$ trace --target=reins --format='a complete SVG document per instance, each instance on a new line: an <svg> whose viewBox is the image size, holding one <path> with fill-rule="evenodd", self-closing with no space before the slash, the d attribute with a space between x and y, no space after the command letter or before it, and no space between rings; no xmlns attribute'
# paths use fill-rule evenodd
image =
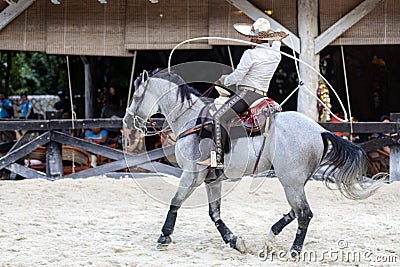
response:
<svg viewBox="0 0 400 267"><path fill-rule="evenodd" d="M210 93L213 88L217 85L216 82L218 81L215 81L203 94L194 101L189 103L189 107L185 110L171 122L174 123L189 110L195 105L198 100L205 96L209 96Z"/></svg>
<svg viewBox="0 0 400 267"><path fill-rule="evenodd" d="M144 135L145 136L153 136L157 135L161 136L161 134L170 130L170 126L169 125L165 128L159 131L156 127L156 123L152 121L150 119L146 121L142 118L135 114L137 110L131 111L128 108L127 112L133 117L134 121L133 125L135 129L141 131ZM174 123L180 118L189 110L192 108L201 97L208 96L213 88L217 85L215 81L205 92L194 101L193 102L189 102L189 107L184 110L179 116L172 121L172 123ZM152 128L153 132L149 133L146 128L145 131L136 125L136 122L138 119L142 121L145 125L147 128L147 126ZM148 84L144 85L144 89L142 97L140 97L138 104L135 106L140 106L140 104L142 104L143 99L143 95L145 94ZM142 76L143 77L143 73Z"/></svg>

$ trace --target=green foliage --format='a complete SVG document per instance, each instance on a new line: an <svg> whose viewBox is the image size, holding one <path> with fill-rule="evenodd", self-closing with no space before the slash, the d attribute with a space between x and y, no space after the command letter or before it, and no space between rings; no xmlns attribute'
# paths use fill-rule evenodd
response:
<svg viewBox="0 0 400 267"><path fill-rule="evenodd" d="M67 91L67 75L66 60L65 56L53 55L49 55L44 53L34 52L2 52L0 54L0 82L5 91L11 95L26 92L31 95L38 95L55 94L59 90ZM11 62L7 58L7 53L11 53ZM11 67L7 65L11 63ZM10 69L7 72L7 67Z"/></svg>

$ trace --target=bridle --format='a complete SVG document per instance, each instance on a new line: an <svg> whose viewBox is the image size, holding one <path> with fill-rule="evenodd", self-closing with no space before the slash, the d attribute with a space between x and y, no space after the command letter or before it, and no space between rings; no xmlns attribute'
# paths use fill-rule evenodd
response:
<svg viewBox="0 0 400 267"><path fill-rule="evenodd" d="M133 127L137 130L141 132L146 135L147 130L145 126L146 119L143 118L138 115L137 116L137 111L138 107L142 104L143 99L147 89L147 78L149 77L148 73L145 69L135 81L134 84L136 89L140 87L139 86L143 84L143 91L142 96L138 97L134 95L133 98L135 102L138 102L135 106L133 111L130 107L125 111L132 117L133 123ZM126 126L126 123L124 119L124 126Z"/></svg>
<svg viewBox="0 0 400 267"><path fill-rule="evenodd" d="M135 88L137 88L141 85L143 85L143 93L139 96L133 96L136 103L133 111L129 107L126 112L132 117L133 121L133 127L137 130L141 132L145 136L151 136L160 135L165 132L169 131L171 127L169 125L160 131L155 128L157 127L156 122L149 120L151 119L146 119L137 115L137 111L138 107L142 104L145 94L147 90L148 84L149 79L159 71L157 70L153 71L149 74L145 69L142 74L135 80ZM218 85L216 80L201 96L202 97L209 95L213 88L217 85L228 89L219 83ZM182 112L178 117L174 119L173 124L177 120L195 105L195 103L201 98L197 98L193 103L190 103L189 107ZM151 127L153 129L152 133L147 130L147 126ZM123 125L126 125L125 120Z"/></svg>
<svg viewBox="0 0 400 267"><path fill-rule="evenodd" d="M136 103L133 111L129 108L125 111L133 118L133 127L137 130L141 132L145 136L152 136L159 135L170 130L170 126L167 127L161 130L157 130L156 122L149 120L151 119L146 119L138 115L137 114L138 107L142 104L145 94L147 90L149 78L158 72L157 69L149 74L145 69L141 74L135 81L135 88L139 88L140 85L143 85L143 93L139 96L133 96ZM151 127L153 129L152 133L147 130L147 126ZM126 127L126 123L124 120L124 124Z"/></svg>

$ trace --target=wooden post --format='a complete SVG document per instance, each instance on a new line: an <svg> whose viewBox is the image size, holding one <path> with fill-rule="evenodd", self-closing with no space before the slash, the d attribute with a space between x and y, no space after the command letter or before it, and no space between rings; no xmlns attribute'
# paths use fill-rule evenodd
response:
<svg viewBox="0 0 400 267"><path fill-rule="evenodd" d="M390 161L389 165L390 171L390 182L399 181L400 181L400 137L398 136L397 139L397 145L394 145L390 147ZM391 112L390 117L391 122L400 122L400 113L392 113ZM400 126L397 126L397 131L398 135L400 134Z"/></svg>
<svg viewBox="0 0 400 267"><path fill-rule="evenodd" d="M0 31L4 28L17 17L23 12L31 6L35 1L36 0L18 0L20 1L15 1L15 3L9 5L4 9L0 12Z"/></svg>
<svg viewBox="0 0 400 267"><path fill-rule="evenodd" d="M319 54L315 55L314 52L314 41L318 34L318 0L298 0L298 27L299 37L301 41L300 54L300 59L306 62L319 71ZM304 86L300 87L298 95L298 111L316 121L318 120L317 99L312 94L316 95L319 79L317 74L305 65L300 63L299 65L300 79L304 82ZM307 88L312 91L310 93Z"/></svg>
<svg viewBox="0 0 400 267"><path fill-rule="evenodd" d="M90 65L88 58L82 56L81 59L84 65L85 88L85 117L86 119L95 117L94 116L94 108L93 103L94 103L93 99L94 97L91 87L92 89L92 83Z"/></svg>
<svg viewBox="0 0 400 267"><path fill-rule="evenodd" d="M53 180L56 179L61 178L63 169L62 161L61 148L61 144L58 143L53 141L51 141L47 144L46 149L46 175L49 179Z"/></svg>
<svg viewBox="0 0 400 267"><path fill-rule="evenodd" d="M365 0L356 7L332 25L316 38L315 43L315 53L318 53L355 24L374 10L381 4L385 1L383 0Z"/></svg>

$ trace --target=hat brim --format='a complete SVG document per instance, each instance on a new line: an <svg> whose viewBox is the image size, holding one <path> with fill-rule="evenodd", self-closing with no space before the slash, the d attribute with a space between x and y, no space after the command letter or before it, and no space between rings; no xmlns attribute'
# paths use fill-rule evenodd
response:
<svg viewBox="0 0 400 267"><path fill-rule="evenodd" d="M266 35L260 35L254 34L251 29L252 29L252 25L250 24L241 23L237 23L233 25L234 29L240 34L245 36L249 38L252 38L262 40L277 40L281 38L280 33L281 32L276 32L272 30L270 31L272 32Z"/></svg>

